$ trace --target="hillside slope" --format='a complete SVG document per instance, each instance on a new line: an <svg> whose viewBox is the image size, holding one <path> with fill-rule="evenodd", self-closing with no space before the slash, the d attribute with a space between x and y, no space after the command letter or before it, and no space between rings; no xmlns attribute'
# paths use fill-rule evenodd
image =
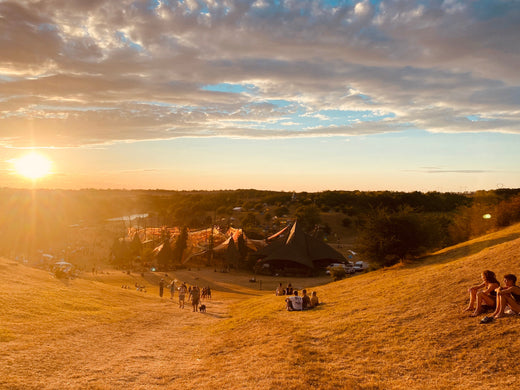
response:
<svg viewBox="0 0 520 390"><path fill-rule="evenodd" d="M373 272L314 289L325 303L318 309L301 313L283 311L283 297L266 297L242 303L233 311L233 318L221 324L215 338L223 341L213 346L207 357L210 366L220 372L232 372L244 383L254 383L260 388L326 389L349 388L373 389L458 389L500 387L511 388L518 378L517 364L520 330L520 316L504 318L487 325L481 325L478 318L471 318L463 310L467 302L467 288L480 282L480 272L485 269L494 270L499 278L506 273L520 274L520 224L510 228L439 252L415 264ZM212 378L225 387L229 383L227 378Z"/></svg>
<svg viewBox="0 0 520 390"><path fill-rule="evenodd" d="M467 301L467 287L479 282L480 272L485 269L494 270L500 278L505 272L520 275L520 224L504 230L440 251L416 263L372 272L314 288L315 279L294 280L296 287L316 290L323 304L315 310L300 312L285 312L283 298L231 284L232 275L227 274L226 291L217 291L205 314L180 309L170 299L160 299L154 289L145 294L120 288L122 283L132 285L136 277L116 272L105 277L60 281L43 271L30 268L6 259L0 260L0 388L17 389L195 389L343 389L458 389L499 387L514 388L516 383L520 316L504 318L487 325L480 325L479 320L462 311Z"/></svg>
<svg viewBox="0 0 520 390"><path fill-rule="evenodd" d="M213 325L226 316L226 306L216 301L212 306L212 312L205 316L192 313L189 303L184 310L179 309L176 301L158 297L157 286L151 286L139 276L116 272L97 276L85 275L89 279L59 280L46 272L28 267L6 259L0 259L0 389L147 389L162 388L166 384L171 388L186 388L201 362L198 358L200 345L205 343L206 335L203 328ZM121 284L133 285L136 281L149 287L148 293L139 292L134 289L122 289ZM220 294L230 304L234 297L229 294Z"/></svg>

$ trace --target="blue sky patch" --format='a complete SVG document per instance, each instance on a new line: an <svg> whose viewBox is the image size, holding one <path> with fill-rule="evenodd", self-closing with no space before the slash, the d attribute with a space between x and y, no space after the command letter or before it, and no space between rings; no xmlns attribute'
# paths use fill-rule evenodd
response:
<svg viewBox="0 0 520 390"><path fill-rule="evenodd" d="M134 42L124 33L120 31L116 31L116 35L120 41L127 45L129 47L138 51L143 51L144 49L142 46Z"/></svg>
<svg viewBox="0 0 520 390"><path fill-rule="evenodd" d="M256 89L255 85L249 84L240 84L222 83L211 85L205 85L201 87L202 90L214 92L233 93L253 93Z"/></svg>

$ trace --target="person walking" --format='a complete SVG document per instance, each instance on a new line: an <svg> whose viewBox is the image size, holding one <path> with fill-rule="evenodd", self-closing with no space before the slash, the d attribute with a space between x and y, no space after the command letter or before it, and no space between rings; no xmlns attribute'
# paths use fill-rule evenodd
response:
<svg viewBox="0 0 520 390"><path fill-rule="evenodd" d="M170 290L171 297L169 298L172 299L174 298L175 287L175 284L173 280L172 280L169 286Z"/></svg>
<svg viewBox="0 0 520 390"><path fill-rule="evenodd" d="M198 307L200 300L200 291L198 287L196 286L194 286L191 290L191 300L194 313L198 311Z"/></svg>
<svg viewBox="0 0 520 390"><path fill-rule="evenodd" d="M179 308L184 308L185 299L186 291L187 293L187 288L185 283L183 283L179 288Z"/></svg>
<svg viewBox="0 0 520 390"><path fill-rule="evenodd" d="M164 279L161 279L159 285L159 294L161 298L163 297L164 287Z"/></svg>

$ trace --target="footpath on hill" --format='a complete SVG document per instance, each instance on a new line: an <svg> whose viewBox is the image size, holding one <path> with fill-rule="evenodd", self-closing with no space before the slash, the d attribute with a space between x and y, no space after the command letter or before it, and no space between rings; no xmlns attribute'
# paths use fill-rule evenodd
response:
<svg viewBox="0 0 520 390"><path fill-rule="evenodd" d="M115 271L104 272L98 275L86 274L75 280L58 280L48 272L26 266L9 259L0 259L0 326L0 388L19 389L98 389L210 388L222 376L208 365L208 356L225 346L226 350L234 351L233 342L226 339L219 325L231 318L231 312L236 303L273 293L275 285L285 280L266 277L255 283L250 282L250 275L236 273L222 274L207 270L184 270L170 276L193 285L212 286L212 299L204 301L208 307L206 313L194 313L188 301L184 309L178 308L178 293L170 300L170 291L165 289L164 299L159 298L156 280L160 275L142 277ZM148 293L121 288L123 284L132 286L135 280L147 284ZM310 283L309 279L291 278L295 284ZM323 283L331 279L327 277L313 279L313 283ZM235 351L236 356L244 357ZM239 365L247 364L242 360Z"/></svg>
<svg viewBox="0 0 520 390"><path fill-rule="evenodd" d="M0 388L19 389L125 389L148 389L158 387L181 388L187 379L196 376L202 362L199 358L202 349L211 342L211 327L222 318L227 317L228 305L234 300L215 298L207 303L209 310L205 313L194 313L188 301L184 309L179 309L176 295L173 301L167 298L155 301L137 302L131 309L136 314L120 321L75 327L58 327L41 332L38 337L27 335L21 339L3 343L0 373Z"/></svg>

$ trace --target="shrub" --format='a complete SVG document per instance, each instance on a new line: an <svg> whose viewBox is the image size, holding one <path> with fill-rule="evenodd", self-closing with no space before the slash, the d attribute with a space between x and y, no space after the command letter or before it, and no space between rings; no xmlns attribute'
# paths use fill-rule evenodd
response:
<svg viewBox="0 0 520 390"><path fill-rule="evenodd" d="M420 255L430 249L440 247L446 240L446 222L438 218L428 217L415 212L408 207L396 212L390 212L384 209L376 209L365 220L357 241L357 249L364 259L381 266L390 266L402 260Z"/></svg>
<svg viewBox="0 0 520 390"><path fill-rule="evenodd" d="M520 221L520 196L516 196L508 200L501 202L496 209L496 223L497 227L504 227Z"/></svg>
<svg viewBox="0 0 520 390"><path fill-rule="evenodd" d="M318 207L314 205L310 205L308 206L302 206L297 209L295 214L299 222L303 227L306 232L311 231L315 226L321 222L320 211Z"/></svg>
<svg viewBox="0 0 520 390"><path fill-rule="evenodd" d="M350 217L346 217L342 219L342 226L346 228L348 228L352 225L352 221Z"/></svg>
<svg viewBox="0 0 520 390"><path fill-rule="evenodd" d="M344 268L342 267L330 267L326 268L330 271L330 274L334 281L336 281L344 279L347 275L347 274Z"/></svg>

